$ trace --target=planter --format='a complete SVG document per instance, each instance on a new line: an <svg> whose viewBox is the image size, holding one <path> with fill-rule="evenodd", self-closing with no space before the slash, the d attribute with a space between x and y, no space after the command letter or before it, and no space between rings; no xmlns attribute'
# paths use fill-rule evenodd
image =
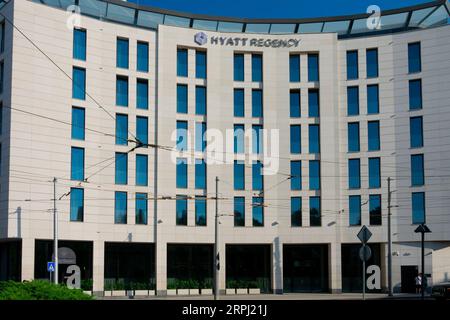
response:
<svg viewBox="0 0 450 320"><path fill-rule="evenodd" d="M112 292L112 296L115 297L122 297L126 296L126 291L124 290L113 290Z"/></svg>
<svg viewBox="0 0 450 320"><path fill-rule="evenodd" d="M177 295L189 295L189 289L177 289Z"/></svg>
<svg viewBox="0 0 450 320"><path fill-rule="evenodd" d="M148 290L135 290L134 293L135 296L148 296L149 294L148 295Z"/></svg>
<svg viewBox="0 0 450 320"><path fill-rule="evenodd" d="M211 295L213 294L213 290L211 289L201 289L201 295Z"/></svg>
<svg viewBox="0 0 450 320"><path fill-rule="evenodd" d="M173 296L177 295L177 289L168 289L167 291L167 295L169 296Z"/></svg>
<svg viewBox="0 0 450 320"><path fill-rule="evenodd" d="M248 289L249 293L250 294L259 294L261 293L260 288L250 288Z"/></svg>
<svg viewBox="0 0 450 320"><path fill-rule="evenodd" d="M245 288L246 289L242 288L237 288L236 290L236 294L240 295L244 295L248 294L248 290Z"/></svg>
<svg viewBox="0 0 450 320"><path fill-rule="evenodd" d="M92 295L92 291L84 291L82 292L88 295Z"/></svg>
<svg viewBox="0 0 450 320"><path fill-rule="evenodd" d="M155 290L148 290L148 295L151 296L155 296L156 292Z"/></svg>
<svg viewBox="0 0 450 320"><path fill-rule="evenodd" d="M236 289L231 289L227 288L226 290L226 294L228 295L232 295L236 294Z"/></svg>
<svg viewBox="0 0 450 320"><path fill-rule="evenodd" d="M104 291L104 296L107 297L111 297L112 295L112 291L108 290L109 291Z"/></svg>
<svg viewBox="0 0 450 320"><path fill-rule="evenodd" d="M189 289L189 295L198 295L200 294L200 290L198 289Z"/></svg>

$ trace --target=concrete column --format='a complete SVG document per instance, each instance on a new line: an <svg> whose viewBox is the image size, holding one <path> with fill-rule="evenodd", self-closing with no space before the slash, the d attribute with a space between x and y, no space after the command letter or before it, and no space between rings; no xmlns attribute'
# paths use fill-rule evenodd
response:
<svg viewBox="0 0 450 320"><path fill-rule="evenodd" d="M167 294L167 243L160 241L155 245L157 246L156 251L156 262L155 260L156 268L156 294L164 296Z"/></svg>
<svg viewBox="0 0 450 320"><path fill-rule="evenodd" d="M23 238L22 241L22 256L21 275L21 279L22 281L27 280L33 280L34 278L34 272L35 250L35 239L31 238Z"/></svg>
<svg viewBox="0 0 450 320"><path fill-rule="evenodd" d="M273 270L272 274L273 282L273 292L276 294L283 294L283 246L278 236L274 238L272 249L272 262Z"/></svg>
<svg viewBox="0 0 450 320"><path fill-rule="evenodd" d="M96 292L103 293L104 289L104 274L105 252L105 242L100 240L94 241L93 246L93 291Z"/></svg>
<svg viewBox="0 0 450 320"><path fill-rule="evenodd" d="M332 293L342 293L342 268L341 263L342 265L341 258L341 243L336 243L331 243L329 246L330 251L329 254L329 277L330 289Z"/></svg>

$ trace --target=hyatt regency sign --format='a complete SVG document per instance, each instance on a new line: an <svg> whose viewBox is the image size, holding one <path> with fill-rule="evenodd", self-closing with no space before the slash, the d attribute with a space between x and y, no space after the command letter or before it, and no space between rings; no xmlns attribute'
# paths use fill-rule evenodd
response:
<svg viewBox="0 0 450 320"><path fill-rule="evenodd" d="M213 36L209 37L203 32L200 32L194 35L194 41L199 45L203 45L209 42L211 45L230 46L239 46L262 47L281 48L285 48L298 47L300 40L298 39L270 39L256 38L234 37Z"/></svg>

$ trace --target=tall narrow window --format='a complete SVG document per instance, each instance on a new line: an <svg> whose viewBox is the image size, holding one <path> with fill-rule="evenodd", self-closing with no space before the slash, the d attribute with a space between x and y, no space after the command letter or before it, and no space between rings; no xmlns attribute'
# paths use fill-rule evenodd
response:
<svg viewBox="0 0 450 320"><path fill-rule="evenodd" d="M117 106L121 106L128 107L128 77L122 76L117 76L116 81L116 104Z"/></svg>
<svg viewBox="0 0 450 320"><path fill-rule="evenodd" d="M352 226L356 226L361 225L361 196L357 195L353 195L355 196L349 196L349 225Z"/></svg>
<svg viewBox="0 0 450 320"><path fill-rule="evenodd" d="M116 66L119 68L123 68L128 69L129 67L129 43L128 39L121 38L117 38L117 47Z"/></svg>
<svg viewBox="0 0 450 320"><path fill-rule="evenodd" d="M300 82L300 55L296 54L294 55L290 55L289 65L290 69L290 82Z"/></svg>
<svg viewBox="0 0 450 320"><path fill-rule="evenodd" d="M85 152L83 148L73 147L71 149L71 180L75 180L82 181L84 180L84 172L85 156Z"/></svg>
<svg viewBox="0 0 450 320"><path fill-rule="evenodd" d="M136 157L136 185L139 186L148 186L148 157L147 155L137 154Z"/></svg>
<svg viewBox="0 0 450 320"><path fill-rule="evenodd" d="M319 100L319 90L317 89L309 89L308 92L308 116L311 117L319 117L320 113Z"/></svg>
<svg viewBox="0 0 450 320"><path fill-rule="evenodd" d="M315 82L319 81L319 55L317 54L308 54L308 81L311 82Z"/></svg>
<svg viewBox="0 0 450 320"><path fill-rule="evenodd" d="M182 77L187 77L188 75L188 49L178 48L177 51L177 76Z"/></svg>
<svg viewBox="0 0 450 320"><path fill-rule="evenodd" d="M367 78L374 78L378 77L378 51L377 47L372 49L367 49L366 52L366 56L367 74Z"/></svg>
<svg viewBox="0 0 450 320"><path fill-rule="evenodd" d="M368 85L367 88L367 113L370 114L378 114L379 112L379 88L378 84L374 84L376 85Z"/></svg>
<svg viewBox="0 0 450 320"><path fill-rule="evenodd" d="M80 140L84 140L85 138L85 109L83 108L76 107L72 107L72 118L71 135L72 139ZM0 125L1 127L1 122Z"/></svg>
<svg viewBox="0 0 450 320"><path fill-rule="evenodd" d="M183 158L177 158L176 167L176 187L179 188L187 188L188 184L187 162L187 159Z"/></svg>
<svg viewBox="0 0 450 320"><path fill-rule="evenodd" d="M207 224L207 217L206 204L207 206L206 198L201 196L196 196L195 199L195 222L196 226L206 226Z"/></svg>
<svg viewBox="0 0 450 320"><path fill-rule="evenodd" d="M207 78L207 55L206 51L201 51L197 50L196 53L196 78L205 79Z"/></svg>
<svg viewBox="0 0 450 320"><path fill-rule="evenodd" d="M252 117L263 117L263 97L262 90L258 89L253 89L252 92Z"/></svg>
<svg viewBox="0 0 450 320"><path fill-rule="evenodd" d="M2 60L0 63L0 95L3 94L4 84L4 63ZM75 82L75 78L74 77L73 85L74 87ZM75 68L74 71L75 73ZM74 93L73 94L74 96ZM75 99L75 96L74 97Z"/></svg>
<svg viewBox="0 0 450 320"><path fill-rule="evenodd" d="M198 189L206 189L207 185L207 177L206 173L207 169L205 160L201 159L196 159L195 162L195 188Z"/></svg>
<svg viewBox="0 0 450 320"><path fill-rule="evenodd" d="M418 80L410 80L409 83L409 109L412 110L422 109L422 83L420 79L416 79Z"/></svg>
<svg viewBox="0 0 450 320"><path fill-rule="evenodd" d="M148 117L138 116L136 118L136 138L145 145L143 146L147 148L148 140Z"/></svg>
<svg viewBox="0 0 450 320"><path fill-rule="evenodd" d="M244 89L234 89L234 117L244 117Z"/></svg>
<svg viewBox="0 0 450 320"><path fill-rule="evenodd" d="M349 175L349 189L358 189L361 187L360 170L360 159L349 159L348 167Z"/></svg>
<svg viewBox="0 0 450 320"><path fill-rule="evenodd" d="M423 192L414 192L416 193L412 193L412 223L415 224L421 224L426 222L425 215L425 193Z"/></svg>
<svg viewBox="0 0 450 320"><path fill-rule="evenodd" d="M295 160L297 161L291 161L291 190L302 190L302 170L301 166L302 164L300 160Z"/></svg>
<svg viewBox="0 0 450 320"><path fill-rule="evenodd" d="M146 225L148 220L148 203L147 194L145 193L136 193L135 204L135 221L136 225Z"/></svg>
<svg viewBox="0 0 450 320"><path fill-rule="evenodd" d="M144 79L137 79L136 96L136 108L139 109L143 109L147 110L148 108L148 80Z"/></svg>
<svg viewBox="0 0 450 320"><path fill-rule="evenodd" d="M126 224L127 222L127 194L126 192L122 192L116 191L115 194L115 216L114 214L115 220L115 224Z"/></svg>
<svg viewBox="0 0 450 320"><path fill-rule="evenodd" d="M245 167L244 162L235 160L234 163L234 190L244 190L245 188Z"/></svg>
<svg viewBox="0 0 450 320"><path fill-rule="evenodd" d="M309 184L310 190L320 190L320 161L316 160L312 160L310 161L309 162Z"/></svg>
<svg viewBox="0 0 450 320"><path fill-rule="evenodd" d="M409 43L408 46L408 69L409 73L414 73L421 72L421 46L420 42L415 42L417 43Z"/></svg>
<svg viewBox="0 0 450 320"><path fill-rule="evenodd" d="M234 81L244 81L244 54L236 54L238 53L234 54Z"/></svg>
<svg viewBox="0 0 450 320"><path fill-rule="evenodd" d="M128 154L126 153L122 153L116 152L115 157L115 184L127 185L128 181Z"/></svg>
<svg viewBox="0 0 450 320"><path fill-rule="evenodd" d="M418 148L423 147L423 118L421 117L414 117L410 118L410 144L411 148Z"/></svg>
<svg viewBox="0 0 450 320"><path fill-rule="evenodd" d="M359 122L355 122L353 123L348 123L348 152L359 152L360 150L360 129Z"/></svg>
<svg viewBox="0 0 450 320"><path fill-rule="evenodd" d="M252 188L253 190L262 191L264 183L263 182L262 167L263 169L262 163L259 161L255 161L257 162L253 162L252 169Z"/></svg>
<svg viewBox="0 0 450 320"><path fill-rule="evenodd" d="M309 127L309 153L313 154L317 154L320 153L320 126L316 124L310 124Z"/></svg>
<svg viewBox="0 0 450 320"><path fill-rule="evenodd" d="M176 225L188 226L187 225L187 197L184 195L177 195L176 204Z"/></svg>
<svg viewBox="0 0 450 320"><path fill-rule="evenodd" d="M263 64L263 59L261 54L252 54L252 81L255 82L262 82L263 80L263 69L262 62Z"/></svg>
<svg viewBox="0 0 450 320"><path fill-rule="evenodd" d="M291 197L291 226L294 227L301 227L302 225L302 198L300 197Z"/></svg>
<svg viewBox="0 0 450 320"><path fill-rule="evenodd" d="M177 112L180 113L188 113L188 86L184 84L177 84Z"/></svg>
<svg viewBox="0 0 450 320"><path fill-rule="evenodd" d="M359 90L358 86L354 86L352 87L348 87L347 90L347 104L348 116L352 116L359 115Z"/></svg>
<svg viewBox="0 0 450 320"><path fill-rule="evenodd" d="M415 155L411 155L411 182L412 186L420 186L424 185L424 155L422 154L419 154Z"/></svg>
<svg viewBox="0 0 450 320"><path fill-rule="evenodd" d="M188 126L187 121L177 121L177 142L176 140L177 145L176 146L178 151L186 151L188 146Z"/></svg>
<svg viewBox="0 0 450 320"><path fill-rule="evenodd" d="M207 113L207 96L206 87L202 86L196 86L196 115L206 115Z"/></svg>
<svg viewBox="0 0 450 320"><path fill-rule="evenodd" d="M241 227L245 226L245 197L234 197L234 226L237 227Z"/></svg>
<svg viewBox="0 0 450 320"><path fill-rule="evenodd" d="M369 198L369 221L370 225L382 225L382 218L381 199L381 195L370 195Z"/></svg>
<svg viewBox="0 0 450 320"><path fill-rule="evenodd" d="M137 71L144 72L148 72L149 70L149 45L147 42L143 42L139 41L138 43L137 41L137 65L136 67Z"/></svg>
<svg viewBox="0 0 450 320"><path fill-rule="evenodd" d="M359 71L358 64L358 53L357 49L352 51L347 51L347 80L349 80L358 79L358 69Z"/></svg>
<svg viewBox="0 0 450 320"><path fill-rule="evenodd" d="M237 124L235 125L234 126L234 153L237 154L243 154L245 149L245 144L244 146L245 140L245 128L243 124Z"/></svg>
<svg viewBox="0 0 450 320"><path fill-rule="evenodd" d="M262 139L263 129L262 125L252 125L252 148L253 154L261 154L262 152L262 147L263 141Z"/></svg>
<svg viewBox="0 0 450 320"><path fill-rule="evenodd" d="M0 136L3 132L3 105L0 101ZM73 108L72 111L72 138L74 138L74 133L73 135L74 128L73 130L74 123ZM83 140L84 138L84 130L83 132ZM84 124L83 127L84 129Z"/></svg>
<svg viewBox="0 0 450 320"><path fill-rule="evenodd" d="M293 154L300 154L301 152L301 126L299 125L291 125L290 128L290 152Z"/></svg>
<svg viewBox="0 0 450 320"><path fill-rule="evenodd" d="M118 145L127 145L128 143L128 116L125 114L116 114L116 118L115 143Z"/></svg>
<svg viewBox="0 0 450 320"><path fill-rule="evenodd" d="M73 38L73 58L79 60L86 61L86 30L80 29L74 29Z"/></svg>
<svg viewBox="0 0 450 320"><path fill-rule="evenodd" d="M73 68L72 83L72 97L75 99L85 100L86 76L86 70L81 68L75 67ZM3 62L0 67L1 69L1 81L3 85ZM0 87L3 88L3 86Z"/></svg>
<svg viewBox="0 0 450 320"><path fill-rule="evenodd" d="M380 162L380 158L369 158L369 188L380 188L381 186L381 175Z"/></svg>
<svg viewBox="0 0 450 320"><path fill-rule="evenodd" d="M0 54L4 52L5 46L5 23L4 20L1 24L0 22Z"/></svg>
<svg viewBox="0 0 450 320"><path fill-rule="evenodd" d="M253 197L252 200L252 216L253 226L256 227L263 227L264 225L264 208L263 203L264 205L264 199L261 197Z"/></svg>
<svg viewBox="0 0 450 320"><path fill-rule="evenodd" d="M82 222L84 219L84 190L80 188L71 188L70 191L70 221Z"/></svg>
<svg viewBox="0 0 450 320"><path fill-rule="evenodd" d="M300 90L291 90L290 93L290 117L293 118L300 118L301 116L301 99Z"/></svg>
<svg viewBox="0 0 450 320"><path fill-rule="evenodd" d="M200 152L204 152L206 148L206 142L207 144L206 137L206 122L197 122L195 125L195 151Z"/></svg>
<svg viewBox="0 0 450 320"><path fill-rule="evenodd" d="M376 151L380 150L380 125L379 121L369 121L368 124L368 151Z"/></svg>
<svg viewBox="0 0 450 320"><path fill-rule="evenodd" d="M321 226L321 212L320 197L310 197L310 226Z"/></svg>

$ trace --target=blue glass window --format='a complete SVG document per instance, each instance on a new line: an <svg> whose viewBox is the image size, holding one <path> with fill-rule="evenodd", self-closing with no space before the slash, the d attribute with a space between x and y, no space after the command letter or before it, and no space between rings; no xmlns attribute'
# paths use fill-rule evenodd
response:
<svg viewBox="0 0 450 320"><path fill-rule="evenodd" d="M206 226L207 224L207 216L206 205L207 203L205 197L196 196L195 199L195 222L196 226Z"/></svg>
<svg viewBox="0 0 450 320"><path fill-rule="evenodd" d="M408 67L409 73L412 73L421 72L421 46L420 42L415 42L417 43L409 43L408 46Z"/></svg>
<svg viewBox="0 0 450 320"><path fill-rule="evenodd" d="M317 89L309 89L308 94L308 113L309 117L319 117L320 113L319 102L319 90Z"/></svg>
<svg viewBox="0 0 450 320"><path fill-rule="evenodd" d="M310 226L321 226L321 212L320 197L310 197Z"/></svg>
<svg viewBox="0 0 450 320"><path fill-rule="evenodd" d="M139 109L148 109L148 81L145 79L137 79L136 98L136 108Z"/></svg>
<svg viewBox="0 0 450 320"><path fill-rule="evenodd" d="M301 99L300 90L291 90L290 93L290 117L293 118L300 118L301 116Z"/></svg>
<svg viewBox="0 0 450 320"><path fill-rule="evenodd" d="M177 158L176 167L176 187L179 188L187 188L188 184L187 162L187 159L183 158Z"/></svg>
<svg viewBox="0 0 450 320"><path fill-rule="evenodd" d="M417 193L412 193L412 223L415 224L421 224L426 222L425 217L425 193L421 192L415 192Z"/></svg>
<svg viewBox="0 0 450 320"><path fill-rule="evenodd" d="M71 188L70 193L70 221L74 221L81 222L84 220L84 190L80 188Z"/></svg>
<svg viewBox="0 0 450 320"><path fill-rule="evenodd" d="M410 80L409 83L409 106L410 110L422 109L422 83L420 79L416 79L418 80Z"/></svg>
<svg viewBox="0 0 450 320"><path fill-rule="evenodd" d="M252 216L253 226L256 227L260 227L264 226L264 209L263 205L264 201L262 197L253 197L252 200Z"/></svg>
<svg viewBox="0 0 450 320"><path fill-rule="evenodd" d="M358 78L358 52L359 51L356 50L352 51L347 51L347 80L359 79Z"/></svg>
<svg viewBox="0 0 450 320"><path fill-rule="evenodd" d="M382 218L381 199L381 195L370 195L369 198L369 221L370 225L382 225Z"/></svg>
<svg viewBox="0 0 450 320"><path fill-rule="evenodd" d="M177 121L177 150L182 151L186 151L188 146L188 126L187 121Z"/></svg>
<svg viewBox="0 0 450 320"><path fill-rule="evenodd" d="M72 120L71 135L72 139L83 140L85 139L85 109L83 108L76 107L72 107ZM0 122L0 127L1 125L1 120Z"/></svg>
<svg viewBox="0 0 450 320"><path fill-rule="evenodd" d="M263 80L263 69L262 62L263 64L263 59L261 54L252 54L252 81L255 82L262 82Z"/></svg>
<svg viewBox="0 0 450 320"><path fill-rule="evenodd" d="M320 126L316 124L312 124L314 125L309 125L309 153L313 154L317 154L320 153Z"/></svg>
<svg viewBox="0 0 450 320"><path fill-rule="evenodd" d="M421 117L414 117L410 118L410 144L411 148L418 148L423 147L423 118Z"/></svg>
<svg viewBox="0 0 450 320"><path fill-rule="evenodd" d="M196 78L205 79L206 79L207 75L207 55L206 51L196 51Z"/></svg>
<svg viewBox="0 0 450 320"><path fill-rule="evenodd" d="M128 116L125 114L116 114L116 131L115 135L116 135L115 139L115 143L119 145L127 145L128 143Z"/></svg>
<svg viewBox="0 0 450 320"><path fill-rule="evenodd" d="M294 227L301 227L302 225L302 198L300 197L291 197L291 226Z"/></svg>
<svg viewBox="0 0 450 320"><path fill-rule="evenodd" d="M138 225L146 225L148 220L148 205L147 194L145 193L136 193L135 206L135 223Z"/></svg>
<svg viewBox="0 0 450 320"><path fill-rule="evenodd" d="M381 186L380 158L369 158L369 188L380 188Z"/></svg>
<svg viewBox="0 0 450 320"><path fill-rule="evenodd" d="M234 125L234 153L237 154L243 154L245 149L245 128L243 124L238 124Z"/></svg>
<svg viewBox="0 0 450 320"><path fill-rule="evenodd" d="M137 154L136 157L136 185L139 186L148 186L148 156L146 155Z"/></svg>
<svg viewBox="0 0 450 320"><path fill-rule="evenodd" d="M234 54L234 81L244 81L244 55L242 54Z"/></svg>
<svg viewBox="0 0 450 320"><path fill-rule="evenodd" d="M245 197L234 197L234 226L245 226Z"/></svg>
<svg viewBox="0 0 450 320"><path fill-rule="evenodd" d="M352 226L356 226L361 225L361 196L357 195L355 196L349 196L349 225Z"/></svg>
<svg viewBox="0 0 450 320"><path fill-rule="evenodd" d="M116 152L115 157L115 183L118 184L126 185L128 180L128 174L127 176L128 168L128 154L126 153L122 153Z"/></svg>
<svg viewBox="0 0 450 320"><path fill-rule="evenodd" d="M359 122L355 122L353 123L348 123L348 152L359 152L360 150L360 131Z"/></svg>
<svg viewBox="0 0 450 320"><path fill-rule="evenodd" d="M420 186L424 185L424 158L423 154L420 154L416 155L411 155L411 182L412 186Z"/></svg>
<svg viewBox="0 0 450 320"><path fill-rule="evenodd" d="M83 148L73 147L71 149L71 180L75 180L82 181L84 180L84 172L85 156L85 152Z"/></svg>
<svg viewBox="0 0 450 320"><path fill-rule="evenodd" d="M206 148L206 142L207 144L206 137L206 122L197 122L195 128L195 151L202 152L204 152Z"/></svg>
<svg viewBox="0 0 450 320"><path fill-rule="evenodd" d="M349 159L349 169L348 167L349 175L349 188L352 189L358 189L361 187L360 168L360 159Z"/></svg>
<svg viewBox="0 0 450 320"><path fill-rule="evenodd" d="M202 86L196 86L196 114L199 115L206 115L207 113L207 100L206 87Z"/></svg>
<svg viewBox="0 0 450 320"><path fill-rule="evenodd" d="M180 113L188 113L188 86L184 84L177 84L177 112Z"/></svg>
<svg viewBox="0 0 450 320"><path fill-rule="evenodd" d="M300 160L296 161L291 161L291 190L302 190L302 168L301 166L302 164Z"/></svg>
<svg viewBox="0 0 450 320"><path fill-rule="evenodd" d="M73 40L73 58L79 60L86 61L86 30L80 29L74 29Z"/></svg>
<svg viewBox="0 0 450 320"><path fill-rule="evenodd" d="M244 117L244 89L234 89L234 117Z"/></svg>
<svg viewBox="0 0 450 320"><path fill-rule="evenodd" d="M367 109L368 107L367 113L370 114L378 114L379 112L379 87L376 83L375 85L368 85L367 88Z"/></svg>
<svg viewBox="0 0 450 320"><path fill-rule="evenodd" d="M368 124L368 151L376 151L380 150L380 125L379 121L369 121Z"/></svg>
<svg viewBox="0 0 450 320"><path fill-rule="evenodd" d="M258 89L253 89L252 92L252 117L262 117L263 115L263 99L262 90Z"/></svg>
<svg viewBox="0 0 450 320"><path fill-rule="evenodd" d="M128 78L123 76L117 76L116 81L116 105L119 106L123 106L127 107L128 105Z"/></svg>
<svg viewBox="0 0 450 320"><path fill-rule="evenodd" d="M128 39L118 38L117 39L117 53L116 66L119 68L123 68L128 69L129 65L129 43Z"/></svg>
<svg viewBox="0 0 450 320"><path fill-rule="evenodd" d="M148 72L149 70L149 44L145 42L137 42L137 71L144 72Z"/></svg>
<svg viewBox="0 0 450 320"><path fill-rule="evenodd" d="M320 161L316 160L312 160L310 161L309 162L309 186L310 190L320 190Z"/></svg>
<svg viewBox="0 0 450 320"><path fill-rule="evenodd" d="M301 152L301 126L299 125L291 125L290 128L290 152L293 154L300 154Z"/></svg>
<svg viewBox="0 0 450 320"><path fill-rule="evenodd" d="M136 119L136 138L141 142L144 144L148 144L148 119L147 117L137 116Z"/></svg>
<svg viewBox="0 0 450 320"><path fill-rule="evenodd" d="M245 188L245 167L244 162L235 160L234 163L234 190L244 190Z"/></svg>
<svg viewBox="0 0 450 320"><path fill-rule="evenodd" d="M127 193L125 192L120 192L116 191L115 194L115 216L114 214L115 220L115 224L126 224L127 222Z"/></svg>
<svg viewBox="0 0 450 320"><path fill-rule="evenodd" d="M176 201L176 225L182 225L186 226L187 224L187 197L182 195L178 195Z"/></svg>
<svg viewBox="0 0 450 320"><path fill-rule="evenodd" d="M206 189L207 185L207 180L206 169L207 171L206 163L204 160L196 159L195 162L195 188L198 189Z"/></svg>
<svg viewBox="0 0 450 320"><path fill-rule="evenodd" d="M86 92L85 93L86 83L86 70L81 68L75 67L73 69L73 73L72 77L73 81L72 88L72 97L75 99L85 100L85 96Z"/></svg>
<svg viewBox="0 0 450 320"><path fill-rule="evenodd" d="M0 22L0 53L3 53L5 48L5 23L4 20L1 24Z"/></svg>
<svg viewBox="0 0 450 320"><path fill-rule="evenodd" d="M259 161L255 161L257 162L253 162L252 169L252 189L255 190L262 191L263 189L263 176L262 171L263 166L261 162Z"/></svg>
<svg viewBox="0 0 450 320"><path fill-rule="evenodd" d="M366 52L366 56L367 74L367 78L374 78L378 77L378 50L379 49L376 48L372 49L367 49Z"/></svg>
<svg viewBox="0 0 450 320"><path fill-rule="evenodd" d="M0 94L4 93L3 92L4 86L4 63L2 60L0 63ZM73 88L73 96L75 99L75 92ZM73 82L73 86L74 88L75 78L73 78L74 80ZM83 93L84 95L84 91L83 89ZM75 73L75 68L74 71ZM75 75L73 76L75 77Z"/></svg>
<svg viewBox="0 0 450 320"><path fill-rule="evenodd" d="M300 82L300 55L290 55L289 68L290 66L290 82Z"/></svg>
<svg viewBox="0 0 450 320"><path fill-rule="evenodd" d="M262 147L263 141L262 139L263 129L262 125L252 125L252 148L253 154L258 154L262 153Z"/></svg>
<svg viewBox="0 0 450 320"><path fill-rule="evenodd" d="M0 136L3 132L3 105L0 101ZM74 138L73 132L74 130L73 128L74 124L74 120L72 120L72 138ZM83 132L83 140L84 138L84 130ZM72 119L74 118L72 115ZM84 124L83 127L84 129ZM0 25L1 27L1 23ZM73 115L73 112L72 113Z"/></svg>
<svg viewBox="0 0 450 320"><path fill-rule="evenodd" d="M347 93L348 115L349 116L359 115L359 88L356 86L352 87L348 87L347 89Z"/></svg>
<svg viewBox="0 0 450 320"><path fill-rule="evenodd" d="M308 81L312 82L316 82L319 81L319 55L317 54L308 54Z"/></svg>
<svg viewBox="0 0 450 320"><path fill-rule="evenodd" d="M178 48L177 51L177 76L183 77L187 77L188 75L188 50L186 49Z"/></svg>

